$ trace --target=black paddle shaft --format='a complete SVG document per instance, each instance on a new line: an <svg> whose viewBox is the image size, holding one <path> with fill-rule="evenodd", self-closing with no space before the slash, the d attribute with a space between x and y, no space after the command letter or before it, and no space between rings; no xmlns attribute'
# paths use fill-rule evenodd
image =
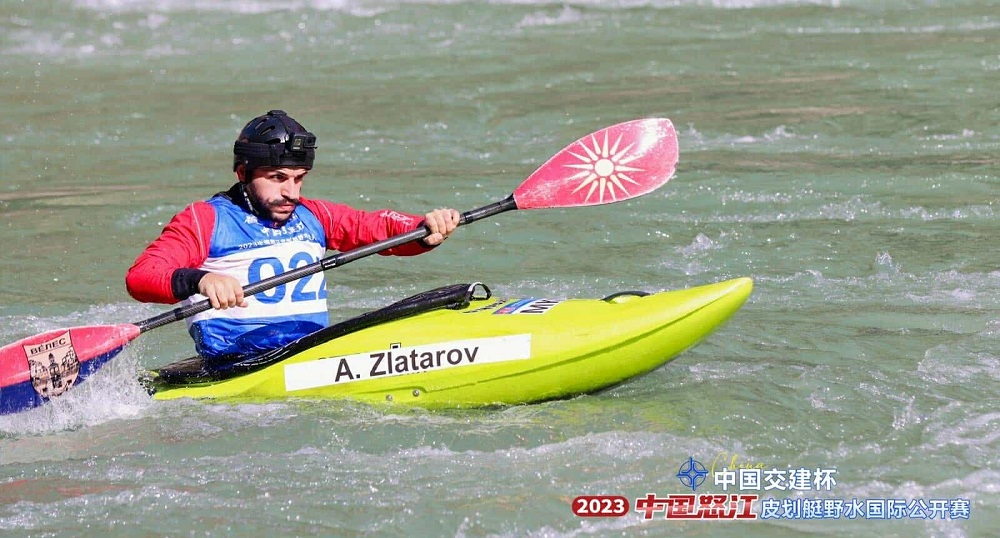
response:
<svg viewBox="0 0 1000 538"><path fill-rule="evenodd" d="M332 255L312 263L248 285L243 288L244 296L251 296L316 273L338 267L359 259L414 241L422 239L430 235L430 230L424 225L415 230L345 252ZM136 323L142 333L186 318L211 309L211 303L208 299L178 308ZM505 199L479 208L468 211L462 214L459 224L463 225L507 211L518 209L513 193Z"/></svg>

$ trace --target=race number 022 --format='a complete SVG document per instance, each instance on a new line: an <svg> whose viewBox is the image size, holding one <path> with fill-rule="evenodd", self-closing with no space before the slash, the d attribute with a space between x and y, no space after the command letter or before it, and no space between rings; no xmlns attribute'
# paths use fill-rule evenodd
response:
<svg viewBox="0 0 1000 538"><path fill-rule="evenodd" d="M608 495L585 495L574 498L572 502L572 510L574 514L579 517L621 517L629 513L630 504L628 499L622 496Z"/></svg>
<svg viewBox="0 0 1000 538"><path fill-rule="evenodd" d="M327 295L324 276L318 274L319 284L317 291L311 291L306 289L315 275L308 276L298 281L293 290L291 297L292 302L310 301L318 299L325 299ZM253 284L263 279L262 268L268 266L276 276L287 271L280 260L274 257L256 258L251 264L248 270L248 283ZM282 284L275 287L272 292L262 292L256 295L258 301L265 304L275 304L281 302L286 296L286 285ZM300 252L292 256L289 262L288 271L317 261L313 256L306 252Z"/></svg>

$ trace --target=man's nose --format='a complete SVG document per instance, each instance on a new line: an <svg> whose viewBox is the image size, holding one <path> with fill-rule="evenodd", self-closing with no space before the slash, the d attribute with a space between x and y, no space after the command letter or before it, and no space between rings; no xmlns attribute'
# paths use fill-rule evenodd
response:
<svg viewBox="0 0 1000 538"><path fill-rule="evenodd" d="M283 184L281 195L288 199L295 200L299 199L300 185L293 181L288 181Z"/></svg>

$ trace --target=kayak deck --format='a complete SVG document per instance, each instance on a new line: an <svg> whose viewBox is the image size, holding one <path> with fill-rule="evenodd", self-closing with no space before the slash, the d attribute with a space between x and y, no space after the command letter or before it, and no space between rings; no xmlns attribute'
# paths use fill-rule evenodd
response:
<svg viewBox="0 0 1000 538"><path fill-rule="evenodd" d="M752 292L753 282L745 277L709 285L641 296L633 292L597 299L498 299L469 292L469 285L453 285L447 303L423 309L427 294L435 295L445 287L415 296L391 306L330 327L268 355L224 372L193 359L153 372L150 383L157 399L190 397L247 400L269 400L283 398L331 398L413 405L430 408L520 404L569 397L608 388L661 366L711 333L740 308ZM411 307L390 315L399 304Z"/></svg>
<svg viewBox="0 0 1000 538"><path fill-rule="evenodd" d="M467 307L473 300L482 301L491 298L491 291L484 284L476 283L445 286L417 294L387 306L330 326L282 347L255 357L235 359L231 361L219 360L212 361L200 356L184 359L153 371L158 383L165 385L194 385L228 379L252 372L282 361L300 352L366 328L402 319L441 308L459 309Z"/></svg>

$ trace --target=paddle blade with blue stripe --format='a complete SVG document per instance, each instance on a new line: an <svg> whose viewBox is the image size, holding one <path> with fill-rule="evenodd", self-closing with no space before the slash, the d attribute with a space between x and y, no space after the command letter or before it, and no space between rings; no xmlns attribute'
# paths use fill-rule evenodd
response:
<svg viewBox="0 0 1000 538"><path fill-rule="evenodd" d="M67 391L85 379L118 353L132 340L140 334L140 328L132 324L118 324L105 326L90 326L54 330L26 338L0 348L0 414L16 413L40 406Z"/></svg>

